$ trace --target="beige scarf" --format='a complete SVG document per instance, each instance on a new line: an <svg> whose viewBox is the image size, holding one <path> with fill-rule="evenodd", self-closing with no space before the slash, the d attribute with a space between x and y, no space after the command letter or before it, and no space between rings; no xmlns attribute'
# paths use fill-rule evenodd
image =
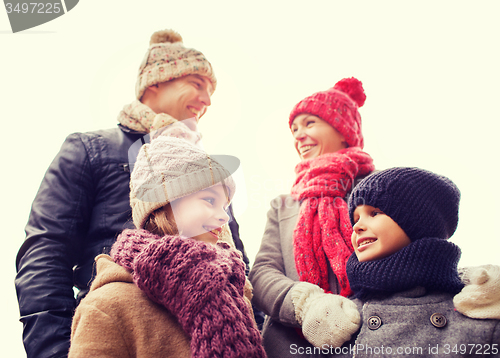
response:
<svg viewBox="0 0 500 358"><path fill-rule="evenodd" d="M118 119L119 123L133 130L143 133L151 133L153 139L161 134L185 139L202 148L201 142L201 134L197 131L196 124L196 120L189 124L195 128L189 128L186 124L165 113L158 114L146 105L136 100L125 106L119 114Z"/></svg>
<svg viewBox="0 0 500 358"><path fill-rule="evenodd" d="M173 123L177 122L177 120L168 114L157 114L146 105L145 105L138 100L136 100L125 106L118 116L118 120L122 125L139 132L148 133Z"/></svg>

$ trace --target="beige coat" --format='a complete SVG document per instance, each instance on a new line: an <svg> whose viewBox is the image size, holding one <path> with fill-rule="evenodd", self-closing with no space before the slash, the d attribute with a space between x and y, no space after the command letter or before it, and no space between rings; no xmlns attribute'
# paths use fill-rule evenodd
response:
<svg viewBox="0 0 500 358"><path fill-rule="evenodd" d="M164 307L153 302L134 284L130 273L124 268L113 262L108 255L100 255L96 258L97 268L97 275L91 287L88 295L82 300L75 313L72 325L71 344L68 358L109 357L123 358L142 357L170 357L175 358L190 357L190 338L186 335L177 321Z"/></svg>
<svg viewBox="0 0 500 358"><path fill-rule="evenodd" d="M166 308L153 302L134 284L131 274L124 268L116 263L107 255L100 255L96 257L97 274L88 294L77 307L73 320L69 358L107 357L126 358L140 357L145 358L166 358L170 357L175 358L191 357L190 348L190 337L185 333L176 319ZM252 289L248 279L244 291L246 301L251 308Z"/></svg>

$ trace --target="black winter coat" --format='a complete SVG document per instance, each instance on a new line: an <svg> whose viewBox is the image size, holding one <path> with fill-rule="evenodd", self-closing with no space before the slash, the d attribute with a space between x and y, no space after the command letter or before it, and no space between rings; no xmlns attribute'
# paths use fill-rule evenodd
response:
<svg viewBox="0 0 500 358"><path fill-rule="evenodd" d="M129 185L130 175L129 150L133 144L145 136L120 125L119 128L85 133L78 133L68 136L46 173L33 204L26 230L26 239L19 251L16 262L17 274L15 282L23 327L23 339L28 358L53 357L66 357L69 349L72 317L78 301L87 294L92 278L95 255L108 252L118 234L125 228L133 228L129 198ZM238 234L238 224L232 219L230 226L236 246L242 253L248 266L248 261ZM73 286L80 290L76 300Z"/></svg>

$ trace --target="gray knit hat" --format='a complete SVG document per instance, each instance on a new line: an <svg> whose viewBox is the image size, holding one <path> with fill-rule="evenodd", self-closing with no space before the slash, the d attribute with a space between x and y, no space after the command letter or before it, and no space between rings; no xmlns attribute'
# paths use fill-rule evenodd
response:
<svg viewBox="0 0 500 358"><path fill-rule="evenodd" d="M131 174L130 187L130 202L132 209L132 215L134 223L137 228L143 228L147 219L152 212L170 202L220 183L224 184L228 191L228 201L232 198L235 192L235 184L231 176L239 165L239 160L232 156L210 156L201 149L184 139L166 136L159 136L149 143L142 146Z"/></svg>
<svg viewBox="0 0 500 358"><path fill-rule="evenodd" d="M213 90L215 90L217 82L214 72L210 63L202 53L194 49L184 47L181 35L172 30L164 30L155 32L151 37L150 45L140 66L136 86L136 96L139 101L142 97L147 87L160 83L165 82L191 74L196 74L208 77L213 85Z"/></svg>

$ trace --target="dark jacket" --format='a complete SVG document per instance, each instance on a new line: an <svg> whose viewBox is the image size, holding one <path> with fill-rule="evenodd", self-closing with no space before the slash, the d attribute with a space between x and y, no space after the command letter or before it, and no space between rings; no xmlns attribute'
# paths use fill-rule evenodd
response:
<svg viewBox="0 0 500 358"><path fill-rule="evenodd" d="M69 347L72 317L77 303L88 291L92 278L95 257L99 254L108 252L118 234L125 228L133 228L129 198L129 183L130 175L129 150L132 144L142 139L144 135L119 125L119 128L85 133L78 133L68 136L46 173L33 204L26 230L26 239L19 252L16 260L17 274L15 281L23 327L23 339L28 358L37 357L66 357ZM238 234L238 224L233 220L230 226L236 246L242 253L248 266L248 261ZM77 300L73 286L79 290Z"/></svg>

